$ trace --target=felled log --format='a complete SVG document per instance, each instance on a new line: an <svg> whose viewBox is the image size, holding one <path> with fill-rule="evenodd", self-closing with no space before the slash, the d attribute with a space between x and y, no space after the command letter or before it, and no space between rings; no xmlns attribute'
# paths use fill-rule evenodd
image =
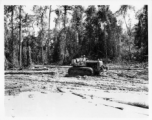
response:
<svg viewBox="0 0 152 120"><path fill-rule="evenodd" d="M145 70L142 68L127 68L115 67L109 67L108 71L109 70Z"/></svg>
<svg viewBox="0 0 152 120"><path fill-rule="evenodd" d="M57 73L58 72L50 71L5 71L5 75L8 74L43 74L56 75Z"/></svg>

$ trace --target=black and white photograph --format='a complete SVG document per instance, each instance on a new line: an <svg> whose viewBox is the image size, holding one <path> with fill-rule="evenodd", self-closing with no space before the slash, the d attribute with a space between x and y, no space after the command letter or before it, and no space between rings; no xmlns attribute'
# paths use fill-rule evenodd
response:
<svg viewBox="0 0 152 120"><path fill-rule="evenodd" d="M36 117L45 119L46 118L88 118L92 119L97 118L143 118L144 120L149 118L149 32L149 16L150 6L148 3L142 4L131 4L133 3L123 4L105 4L101 1L94 4L95 0L88 4L81 3L77 4L66 4L63 2L56 5L48 2L45 4L40 4L36 3L28 4L3 4L3 14L1 17L3 21L3 33L3 48L4 50L2 55L4 60L3 64L4 68L3 88L4 94L4 116L7 118L21 118Z"/></svg>

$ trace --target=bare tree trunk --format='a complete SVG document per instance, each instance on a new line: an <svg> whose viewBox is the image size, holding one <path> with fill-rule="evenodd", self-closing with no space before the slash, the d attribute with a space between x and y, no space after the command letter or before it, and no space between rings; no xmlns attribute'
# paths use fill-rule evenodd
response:
<svg viewBox="0 0 152 120"><path fill-rule="evenodd" d="M67 10L67 6L64 6L64 24L65 36L64 42L65 42L64 50L63 55L63 62L62 62L63 64L65 60L66 48L66 34L67 36L66 27L66 20Z"/></svg>
<svg viewBox="0 0 152 120"><path fill-rule="evenodd" d="M108 55L107 57L107 38L106 40L107 36L107 33L105 29L105 34L106 32L105 36L106 34L105 39L105 46L106 50L105 48L106 52L105 50L106 54L105 52L106 58L106 64L108 60L107 59ZM109 20L108 19L106 11L105 13L106 17L105 15L106 19L106 20L108 23L109 25ZM108 9L107 8L107 10L108 10ZM111 28L110 29L111 31Z"/></svg>
<svg viewBox="0 0 152 120"><path fill-rule="evenodd" d="M31 48L29 44L28 45L28 66L31 66L32 62L31 53Z"/></svg>
<svg viewBox="0 0 152 120"><path fill-rule="evenodd" d="M107 64L107 40L105 36L105 50L106 62Z"/></svg>
<svg viewBox="0 0 152 120"><path fill-rule="evenodd" d="M10 51L10 55L11 59L10 57L12 66L10 67L14 67L13 62L14 64L13 60L14 62L13 55L14 49L13 51L14 47L13 49L14 44L13 39L14 41L14 34L13 36L14 32L13 24L14 10L14 6L10 7L12 8L11 15L11 26L12 24L11 29L11 34L12 40L11 38L9 46L10 50L9 53Z"/></svg>
<svg viewBox="0 0 152 120"><path fill-rule="evenodd" d="M20 21L19 32L19 38L20 42L19 46L20 52L20 60L19 65L20 63L20 68L22 68L22 26L21 13L22 6L20 6L19 11L19 17Z"/></svg>
<svg viewBox="0 0 152 120"><path fill-rule="evenodd" d="M46 57L47 61L47 65L49 62L49 58L50 60L49 55L49 46L51 38L50 33L50 25L51 15L51 11L52 9L50 4L49 15L49 21L48 34L48 41L46 49L47 47L46 52L47 50L47 59Z"/></svg>
<svg viewBox="0 0 152 120"><path fill-rule="evenodd" d="M43 15L42 13L41 20L41 25L42 29L41 34L41 56L42 64L44 64L43 49Z"/></svg>
<svg viewBox="0 0 152 120"><path fill-rule="evenodd" d="M57 42L57 31L58 21L58 17L55 22L55 42Z"/></svg>
<svg viewBox="0 0 152 120"><path fill-rule="evenodd" d="M43 53L43 43L42 41L41 50L41 56L42 64L44 64Z"/></svg>
<svg viewBox="0 0 152 120"><path fill-rule="evenodd" d="M121 52L120 47L120 42L121 44L120 37L118 31L116 31L116 57L117 61L119 61L121 57L120 54L120 50Z"/></svg>

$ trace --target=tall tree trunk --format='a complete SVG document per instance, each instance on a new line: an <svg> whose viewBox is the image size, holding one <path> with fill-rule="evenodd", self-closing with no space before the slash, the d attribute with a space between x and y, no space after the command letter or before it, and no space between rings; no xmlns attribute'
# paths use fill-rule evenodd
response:
<svg viewBox="0 0 152 120"><path fill-rule="evenodd" d="M49 46L51 38L50 33L50 25L51 15L51 11L52 9L50 4L49 15L49 21L48 34L48 42L46 52L47 50L47 65L49 62L49 58L50 60L49 55Z"/></svg>
<svg viewBox="0 0 152 120"><path fill-rule="evenodd" d="M43 53L44 52L43 49L43 41L40 43L42 44L41 47L41 56L42 64L44 64L44 60ZM42 36L41 39L42 40L43 40Z"/></svg>
<svg viewBox="0 0 152 120"><path fill-rule="evenodd" d="M116 44L117 49L116 53L117 52L116 58L117 56L117 61L120 61L121 57L120 50L121 52L121 46L120 48L121 44L120 46L121 42L120 37L117 31L117 37L115 38L117 38L116 42L117 46Z"/></svg>
<svg viewBox="0 0 152 120"><path fill-rule="evenodd" d="M107 64L107 38L105 34L105 52L106 62Z"/></svg>
<svg viewBox="0 0 152 120"><path fill-rule="evenodd" d="M58 17L55 21L55 42L57 42L57 31L58 21Z"/></svg>
<svg viewBox="0 0 152 120"><path fill-rule="evenodd" d="M63 58L62 62L63 64L65 60L66 48L66 34L67 36L66 27L66 20L67 10L67 6L65 4L64 9L64 25L65 35L65 39L64 40L65 44L64 48L63 57L61 58Z"/></svg>
<svg viewBox="0 0 152 120"><path fill-rule="evenodd" d="M18 67L18 53L17 55L18 47L17 41L18 40L14 39L14 29L13 24L14 20L13 22L14 12L15 6L11 6L11 26L12 24L11 28L12 30L11 31L11 35L12 37L9 45L10 47L11 61L12 66L13 68Z"/></svg>
<svg viewBox="0 0 152 120"><path fill-rule="evenodd" d="M43 15L42 13L41 20L41 28L42 26L41 35L41 54L42 64L44 64L44 57L43 52L44 54L43 47L43 36L44 38L43 31Z"/></svg>
<svg viewBox="0 0 152 120"><path fill-rule="evenodd" d="M19 11L19 17L20 21L19 30L19 38L20 42L19 46L20 52L20 60L19 65L20 63L20 68L22 68L22 25L21 12L22 6L20 6Z"/></svg>
<svg viewBox="0 0 152 120"><path fill-rule="evenodd" d="M107 51L107 33L105 29L106 36L105 37L105 50L106 54L105 52L106 58L106 64L107 62L107 57L108 59L107 53L108 49ZM109 26L109 20L107 14L107 9L108 11L107 7L106 10L105 14L106 20L108 23ZM111 31L111 28L110 29Z"/></svg>
<svg viewBox="0 0 152 120"><path fill-rule="evenodd" d="M57 31L60 30L60 19L61 15L60 10L57 18L56 17L55 24L55 33L56 31L55 36L55 42L57 42L57 38L58 36Z"/></svg>
<svg viewBox="0 0 152 120"><path fill-rule="evenodd" d="M14 10L14 6L10 7L12 8L11 15L11 37L13 38L11 38L9 46L10 50L9 53L10 51L10 55L11 65L12 63L11 67L14 67L13 62L14 64L13 60L14 62L13 55L14 49L13 51L14 48L13 47L14 43L13 45L14 41L13 43L14 37L14 31L13 24Z"/></svg>
<svg viewBox="0 0 152 120"><path fill-rule="evenodd" d="M30 39L32 38L29 38L27 42L27 63L28 67L31 66L32 62L31 54L31 50L30 43L31 45L31 40Z"/></svg>

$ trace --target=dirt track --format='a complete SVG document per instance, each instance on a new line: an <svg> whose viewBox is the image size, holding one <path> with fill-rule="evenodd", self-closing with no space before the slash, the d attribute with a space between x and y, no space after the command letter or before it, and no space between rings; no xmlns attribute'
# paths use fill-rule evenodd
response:
<svg viewBox="0 0 152 120"><path fill-rule="evenodd" d="M141 70L122 70L110 70L104 73L100 76L83 76L69 77L65 74L67 74L68 67L63 68L52 68L49 70L58 73L53 75L43 74L33 74L29 75L25 74L5 74L5 100L6 114L7 116L16 117L20 116L24 117L27 111L25 108L27 105L32 112L33 109L33 114L29 112L26 116L35 116L40 112L42 116L56 116L56 111L60 115L65 117L69 116L86 117L92 116L93 117L109 117L108 113L113 117L148 117L148 70L145 69ZM40 106L38 111L32 108L30 104L32 99ZM53 106L59 109L64 109L63 111L59 110L53 110L50 108L44 111L43 109L48 105L49 105ZM48 101L49 97L54 96L54 101L58 103L54 105L52 100ZM108 110L105 114L98 114L97 110L102 111ZM86 113L79 112L82 107L87 109ZM16 104L23 107L17 108L13 107ZM27 101L29 104L24 106L22 103ZM73 112L69 114L67 114L72 108ZM43 102L49 103L46 106ZM49 111L54 111L53 115ZM20 99L24 97L27 100ZM59 99L55 99L57 95ZM62 101L58 100L62 98ZM97 112L93 112L94 109ZM21 110L23 112L17 112ZM38 100L42 99L41 102ZM37 113L34 113L35 110ZM18 100L18 102L14 101ZM44 112L42 115L42 111Z"/></svg>

